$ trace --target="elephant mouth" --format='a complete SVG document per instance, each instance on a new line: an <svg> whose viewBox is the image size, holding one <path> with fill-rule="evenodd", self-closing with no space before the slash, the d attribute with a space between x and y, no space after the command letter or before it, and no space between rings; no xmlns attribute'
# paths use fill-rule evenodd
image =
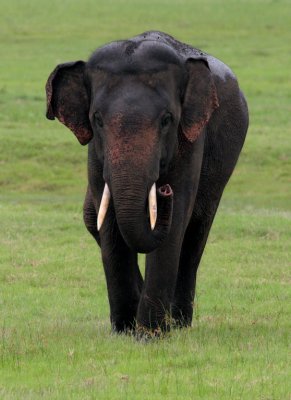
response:
<svg viewBox="0 0 291 400"><path fill-rule="evenodd" d="M156 225L158 214L157 198L157 194L162 198L173 197L173 190L169 184L165 184L161 186L157 189L156 187L156 183L154 183L151 188L148 195L147 207L149 219L150 226L152 231L154 230ZM97 227L98 231L100 231L106 216L107 211L109 206L111 195L110 190L107 183L105 183L98 214L97 221Z"/></svg>

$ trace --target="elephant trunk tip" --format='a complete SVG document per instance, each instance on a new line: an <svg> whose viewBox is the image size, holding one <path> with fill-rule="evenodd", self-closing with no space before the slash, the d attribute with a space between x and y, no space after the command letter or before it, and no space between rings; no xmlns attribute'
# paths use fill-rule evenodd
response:
<svg viewBox="0 0 291 400"><path fill-rule="evenodd" d="M170 185L168 184L161 186L158 190L159 194L164 197L172 196L173 195L173 191Z"/></svg>

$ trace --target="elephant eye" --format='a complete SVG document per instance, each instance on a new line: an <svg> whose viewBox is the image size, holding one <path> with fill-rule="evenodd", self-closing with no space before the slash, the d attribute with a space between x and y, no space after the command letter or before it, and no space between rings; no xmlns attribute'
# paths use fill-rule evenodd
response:
<svg viewBox="0 0 291 400"><path fill-rule="evenodd" d="M94 116L95 121L99 127L103 127L104 123L103 125L103 122L100 112L96 112L95 111Z"/></svg>
<svg viewBox="0 0 291 400"><path fill-rule="evenodd" d="M171 123L173 120L172 115L170 113L166 113L162 118L160 124L161 124L161 128L163 129L168 128Z"/></svg>

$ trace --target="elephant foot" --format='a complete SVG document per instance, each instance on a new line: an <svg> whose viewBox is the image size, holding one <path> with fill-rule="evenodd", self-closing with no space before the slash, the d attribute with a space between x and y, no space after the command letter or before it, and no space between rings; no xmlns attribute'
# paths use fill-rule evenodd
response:
<svg viewBox="0 0 291 400"><path fill-rule="evenodd" d="M115 323L111 323L111 329L113 333L120 334L128 334L130 335L134 333L135 331L135 326L127 323L117 323L113 322Z"/></svg>
<svg viewBox="0 0 291 400"><path fill-rule="evenodd" d="M155 300L144 294L141 299L138 310L137 317L136 337L139 339L149 340L164 337L170 330L173 324L173 320L171 316L169 311L166 310L170 307L164 306L165 302L163 302L159 299Z"/></svg>
<svg viewBox="0 0 291 400"><path fill-rule="evenodd" d="M154 340L163 338L166 334L165 330L164 332L160 327L154 328L156 329L151 329L141 325L137 325L135 332L135 336L138 341L145 342L153 341Z"/></svg>
<svg viewBox="0 0 291 400"><path fill-rule="evenodd" d="M172 327L179 328L191 327L192 323L193 312L193 308L192 304L184 305L186 304L180 305L174 304L172 307L172 318L174 322Z"/></svg>
<svg viewBox="0 0 291 400"><path fill-rule="evenodd" d="M112 332L120 334L126 333L124 334L133 334L135 330L136 326L136 323L135 316L126 317L122 316L124 317L111 316L111 326Z"/></svg>

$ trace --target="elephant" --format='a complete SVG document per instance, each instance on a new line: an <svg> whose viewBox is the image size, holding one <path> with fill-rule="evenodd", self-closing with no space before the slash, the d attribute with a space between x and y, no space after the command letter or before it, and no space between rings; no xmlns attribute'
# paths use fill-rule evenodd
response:
<svg viewBox="0 0 291 400"><path fill-rule="evenodd" d="M133 332L138 337L165 335L172 327L190 327L192 323L197 271L222 194L236 164L245 139L249 123L247 103L232 70L220 60L200 50L181 42L164 32L148 31L130 39L114 41L99 48L85 61L68 62L58 65L49 76L46 86L47 104L47 118L52 120L56 118L73 132L82 145L88 144L88 184L83 209L83 216L86 227L100 247L107 286L112 330L121 333ZM143 278L138 265L138 253L145 253L145 273Z"/></svg>

